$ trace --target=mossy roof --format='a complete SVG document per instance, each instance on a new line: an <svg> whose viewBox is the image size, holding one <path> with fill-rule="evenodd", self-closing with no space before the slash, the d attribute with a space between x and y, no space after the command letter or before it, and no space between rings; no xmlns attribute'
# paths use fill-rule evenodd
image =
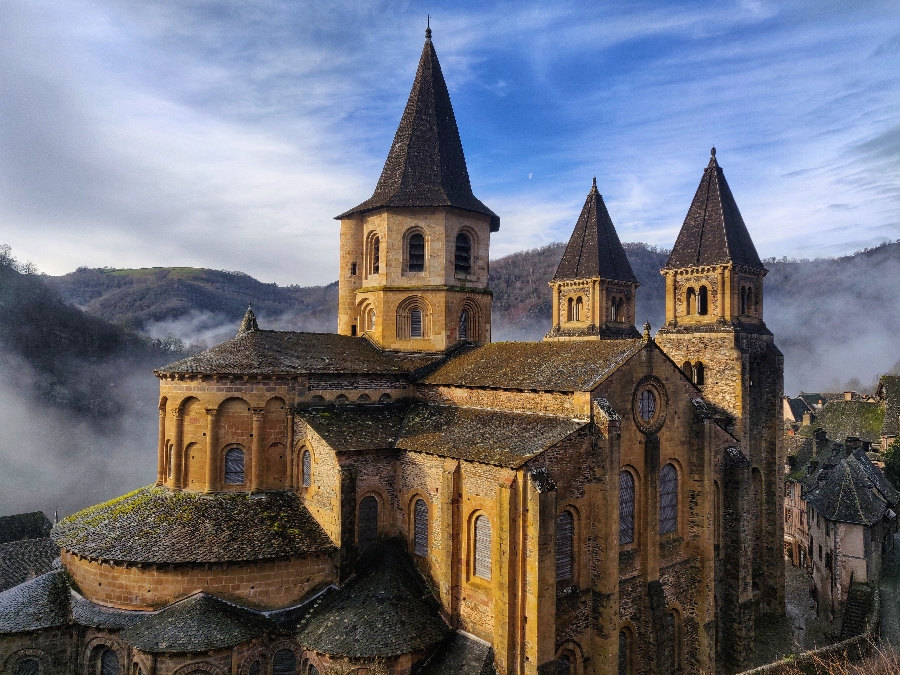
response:
<svg viewBox="0 0 900 675"><path fill-rule="evenodd" d="M173 491L151 485L110 501L90 507L63 520L54 528L51 536L60 547L83 557L123 562L146 563L207 563L261 560L333 551L335 546L295 493L271 492L260 495L236 494L207 495Z"/></svg>
<svg viewBox="0 0 900 675"><path fill-rule="evenodd" d="M498 342L460 353L440 366L422 380L430 384L522 390L557 391L570 392L592 390L607 376L649 343L641 339L565 341L555 342Z"/></svg>
<svg viewBox="0 0 900 675"><path fill-rule="evenodd" d="M856 451L840 460L836 465L825 465L816 474L810 488L804 492L804 497L815 510L828 520L869 526L882 518L889 507L895 505L898 500L898 493L884 478L862 451Z"/></svg>
<svg viewBox="0 0 900 675"><path fill-rule="evenodd" d="M0 517L0 544L15 541L48 537L52 524L43 512L38 511Z"/></svg>
<svg viewBox="0 0 900 675"><path fill-rule="evenodd" d="M455 632L447 638L444 642L418 671L419 675L494 675L494 653L490 644L471 635L460 632Z"/></svg>
<svg viewBox="0 0 900 675"><path fill-rule="evenodd" d="M395 444L409 405L403 404L380 405L376 404L349 406L334 406L297 411L299 416L335 451L344 451L393 448Z"/></svg>
<svg viewBox="0 0 900 675"><path fill-rule="evenodd" d="M877 402L835 400L827 403L817 415L816 425L826 429L830 439L841 441L849 437L857 437L864 441L879 442L885 415L884 405Z"/></svg>
<svg viewBox="0 0 900 675"><path fill-rule="evenodd" d="M881 432L881 436L897 436L900 431L900 376L896 376L885 375L880 378L879 389L884 400L885 410L885 414Z"/></svg>
<svg viewBox="0 0 900 675"><path fill-rule="evenodd" d="M59 549L48 537L37 539L28 539L0 544L0 591L6 590L27 580L51 571L54 560L59 557Z"/></svg>
<svg viewBox="0 0 900 675"><path fill-rule="evenodd" d="M66 573L61 570L54 570L9 589L0 593L0 634L6 634L27 632L64 625L68 623L70 594Z"/></svg>

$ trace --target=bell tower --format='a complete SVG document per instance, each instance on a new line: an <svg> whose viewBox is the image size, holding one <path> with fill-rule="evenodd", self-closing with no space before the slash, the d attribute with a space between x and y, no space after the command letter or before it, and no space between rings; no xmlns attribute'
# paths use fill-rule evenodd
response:
<svg viewBox="0 0 900 675"><path fill-rule="evenodd" d="M374 194L370 199L337 217L341 224L338 333L346 335L365 335L383 349L418 352L439 352L461 342L490 343L491 293L488 288L489 235L499 229L499 217L474 196L451 101L432 41L429 27L412 90Z"/></svg>
<svg viewBox="0 0 900 675"><path fill-rule="evenodd" d="M666 323L657 333L656 342L700 389L704 397L734 415L737 445L751 465L747 502L738 508L750 514L752 525L744 543L752 553L752 585L748 578L740 602L748 607L746 614L784 614L783 498L782 401L783 391L783 357L763 319L763 280L766 273L713 149L706 168L667 263L661 272L666 281Z"/></svg>

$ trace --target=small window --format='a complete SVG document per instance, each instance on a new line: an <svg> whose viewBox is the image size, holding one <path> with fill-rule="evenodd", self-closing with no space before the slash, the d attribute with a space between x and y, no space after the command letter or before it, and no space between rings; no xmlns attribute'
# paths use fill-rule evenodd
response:
<svg viewBox="0 0 900 675"><path fill-rule="evenodd" d="M678 491L678 480L677 469L670 463L665 465L660 472L659 483L659 534L667 534L677 531Z"/></svg>
<svg viewBox="0 0 900 675"><path fill-rule="evenodd" d="M557 675L573 675L572 670L572 661L569 654L562 654L557 660Z"/></svg>
<svg viewBox="0 0 900 675"><path fill-rule="evenodd" d="M492 542L490 522L486 516L482 514L477 516L474 522L474 563L473 567L474 575L485 580L491 580L491 566L492 561L491 548Z"/></svg>
<svg viewBox="0 0 900 675"><path fill-rule="evenodd" d="M357 262L352 262L350 268L350 275L352 276L356 276L357 272Z"/></svg>
<svg viewBox="0 0 900 675"><path fill-rule="evenodd" d="M228 485L242 485L245 481L245 463L244 452L238 448L230 448L225 455L225 471L224 482Z"/></svg>
<svg viewBox="0 0 900 675"><path fill-rule="evenodd" d="M364 549L370 547L376 543L378 538L378 510L379 506L376 497L370 495L363 498L360 503L359 508L358 541L360 548Z"/></svg>
<svg viewBox="0 0 900 675"><path fill-rule="evenodd" d="M706 286L701 286L698 293L697 308L697 313L700 315L706 315L708 312L708 290Z"/></svg>
<svg viewBox="0 0 900 675"><path fill-rule="evenodd" d="M379 274L380 264L380 241L377 236L372 239L372 274Z"/></svg>
<svg viewBox="0 0 900 675"><path fill-rule="evenodd" d="M311 486L311 455L308 450L304 450L302 454L302 486L307 488Z"/></svg>
<svg viewBox="0 0 900 675"><path fill-rule="evenodd" d="M460 340L468 340L469 311L464 309L460 315L459 323L458 336Z"/></svg>
<svg viewBox="0 0 900 675"><path fill-rule="evenodd" d="M471 270L471 243L469 237L464 233L460 232L456 238L455 261L455 272L458 274L468 274Z"/></svg>
<svg viewBox="0 0 900 675"><path fill-rule="evenodd" d="M574 299L570 297L567 301L567 321L573 321L575 316L574 307Z"/></svg>
<svg viewBox="0 0 900 675"><path fill-rule="evenodd" d="M583 312L583 301L582 297L578 297L575 302L575 310L574 308L575 313L574 320L577 321L581 321Z"/></svg>
<svg viewBox="0 0 900 675"><path fill-rule="evenodd" d="M260 675L261 666L261 662L257 659L251 666L248 672L248 675Z"/></svg>
<svg viewBox="0 0 900 675"><path fill-rule="evenodd" d="M25 658L18 661L13 675L39 675L40 671L39 662L33 658Z"/></svg>
<svg viewBox="0 0 900 675"><path fill-rule="evenodd" d="M365 329L368 331L374 331L376 327L376 311L373 307L366 310L365 317Z"/></svg>
<svg viewBox="0 0 900 675"><path fill-rule="evenodd" d="M675 673L680 671L681 662L681 629L679 617L673 609L667 613L666 618L667 636L670 642L665 652L665 663L663 669L663 673Z"/></svg>
<svg viewBox="0 0 900 675"><path fill-rule="evenodd" d="M696 290L692 287L688 287L686 294L686 315L693 315L696 311Z"/></svg>
<svg viewBox="0 0 900 675"><path fill-rule="evenodd" d="M356 335L357 337L357 326L358 325L355 324L351 325L351 336L355 337Z"/></svg>
<svg viewBox="0 0 900 675"><path fill-rule="evenodd" d="M425 265L425 241L424 236L420 233L414 233L409 237L408 244L408 270L411 272L423 272Z"/></svg>
<svg viewBox="0 0 900 675"><path fill-rule="evenodd" d="M702 362L699 361L694 364L693 368L694 382L697 385L705 385L705 368Z"/></svg>
<svg viewBox="0 0 900 675"><path fill-rule="evenodd" d="M572 513L564 510L557 518L556 525L556 577L558 581L574 579L574 519Z"/></svg>
<svg viewBox="0 0 900 675"><path fill-rule="evenodd" d="M119 659L117 654L111 649L105 649L102 654L100 660L100 675L119 675Z"/></svg>
<svg viewBox="0 0 900 675"><path fill-rule="evenodd" d="M410 336L413 338L419 338L423 337L423 332L422 311L417 308L410 311Z"/></svg>
<svg viewBox="0 0 900 675"><path fill-rule="evenodd" d="M634 478L628 470L620 472L619 493L620 526L619 537L620 545L627 545L634 543L635 522L635 483Z"/></svg>
<svg viewBox="0 0 900 675"><path fill-rule="evenodd" d="M319 675L319 671L318 670L314 665L310 664L307 671L308 675Z"/></svg>
<svg viewBox="0 0 900 675"><path fill-rule="evenodd" d="M426 503L422 498L415 501L414 510L414 551L416 555L424 557L428 554L428 508Z"/></svg>
<svg viewBox="0 0 900 675"><path fill-rule="evenodd" d="M289 649L281 649L274 654L272 661L272 669L273 675L296 675L296 657L293 651Z"/></svg>
<svg viewBox="0 0 900 675"><path fill-rule="evenodd" d="M386 403L390 403L392 399L391 395L387 393L383 393L379 398L378 401L383 404Z"/></svg>
<svg viewBox="0 0 900 675"><path fill-rule="evenodd" d="M631 641L629 632L626 628L619 631L618 666L618 675L632 675L631 658Z"/></svg>

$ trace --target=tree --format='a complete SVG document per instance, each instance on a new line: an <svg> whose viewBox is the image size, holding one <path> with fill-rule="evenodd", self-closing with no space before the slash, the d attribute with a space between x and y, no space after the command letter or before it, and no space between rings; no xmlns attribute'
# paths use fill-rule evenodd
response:
<svg viewBox="0 0 900 675"><path fill-rule="evenodd" d="M887 449L883 454L883 458L885 463L884 472L887 478L895 487L900 486L900 437L896 437L890 444Z"/></svg>

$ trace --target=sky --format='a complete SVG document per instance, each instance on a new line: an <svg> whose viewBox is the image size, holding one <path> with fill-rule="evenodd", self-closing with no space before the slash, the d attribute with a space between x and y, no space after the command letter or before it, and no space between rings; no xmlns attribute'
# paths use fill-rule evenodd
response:
<svg viewBox="0 0 900 675"><path fill-rule="evenodd" d="M492 238L492 258L568 238L594 175L622 239L671 247L713 146L761 256L814 257L840 255L900 237L900 3L889 1L520 2L297 2L293 0L6 0L0 6L0 241L50 275L87 267L193 266L243 271L267 282L309 285L337 279L339 225L333 217L371 196L410 91L430 14L434 42L452 98L475 194L501 217L501 230Z"/></svg>

